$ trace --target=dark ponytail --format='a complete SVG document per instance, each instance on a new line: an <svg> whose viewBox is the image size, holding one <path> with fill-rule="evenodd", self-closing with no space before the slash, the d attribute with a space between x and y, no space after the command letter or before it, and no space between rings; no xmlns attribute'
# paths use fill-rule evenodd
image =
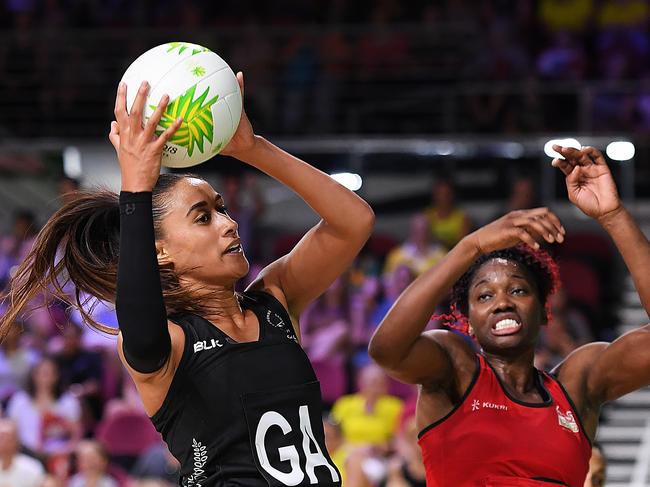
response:
<svg viewBox="0 0 650 487"><path fill-rule="evenodd" d="M89 301L95 297L108 302L115 303L119 249L120 219L118 194L105 189L90 191L78 191L74 200L66 204L51 217L39 233L33 247L10 281L8 291L2 296L7 311L0 318L0 340L4 339L10 328L31 301L41 293L45 293L48 298L55 298L79 310L84 321L93 328L113 335L117 334L117 329L97 323L92 317L88 309ZM168 313L183 311L198 312L203 311L189 288L180 287L180 278L170 269L160 268L162 288ZM161 221L168 211L168 195L177 183L187 175L161 174L153 191L153 211L155 235L157 239L162 237ZM63 289L70 283L74 285L74 297Z"/></svg>

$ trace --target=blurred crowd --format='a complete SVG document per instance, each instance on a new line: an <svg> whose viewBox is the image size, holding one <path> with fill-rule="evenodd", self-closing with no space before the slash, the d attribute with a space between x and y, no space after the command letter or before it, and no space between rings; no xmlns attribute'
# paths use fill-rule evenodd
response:
<svg viewBox="0 0 650 487"><path fill-rule="evenodd" d="M645 0L444 0L317 1L281 0L274 2L231 0L216 3L195 1L6 0L0 4L0 20L8 36L0 46L0 68L5 75L0 82L0 105L8 115L0 125L0 134L24 136L35 135L102 136L110 115L115 87L128 64L149 47L178 38L207 45L247 76L247 109L257 128L267 133L415 133L452 132L530 133L561 130L648 132L650 128L650 30L650 8Z"/></svg>
<svg viewBox="0 0 650 487"><path fill-rule="evenodd" d="M133 384L118 360L114 339L84 326L78 313L67 310L63 304L43 296L33 303L33 310L22 315L0 347L0 484L15 487L163 487L177 482L178 465L148 420ZM329 452L343 473L346 486L425 486L414 416L416 388L393 380L369 359L366 347L376 327L402 291L417 277L444 257L448 250L479 223L456 204L454 181L442 173L432 179L430 205L411 215L408 234L401 240L389 235L375 234L353 266L301 315L302 343L319 378L328 413L324 420ZM575 348L591 340L607 336L597 318L603 314L603 290L598 287L613 259L607 242L598 245L598 235L574 235L556 253L565 285L553 299L553 321L545 330L537 355L537 367L549 370ZM295 240L287 235L267 249L258 248L259 221L266 207L253 178L231 175L222 179L222 190L233 218L238 221L243 243L252 262L251 276ZM5 285L32 245L39 226L31 212L16 211L12 229L0 238L0 288ZM507 212L536 205L533 180L522 175L513 182L511 194L495 218ZM105 303L97 303L91 313L97 321L116 328L117 324L113 308ZM65 178L60 181L61 200L73 202L77 181ZM449 326L434 316L428 325L431 329ZM589 238L590 246L583 246L583 238ZM250 197L242 199L244 188Z"/></svg>

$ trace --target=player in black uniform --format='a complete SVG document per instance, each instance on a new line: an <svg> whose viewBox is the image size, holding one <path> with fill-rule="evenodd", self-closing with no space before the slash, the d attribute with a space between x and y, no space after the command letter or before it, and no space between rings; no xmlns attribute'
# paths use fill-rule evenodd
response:
<svg viewBox="0 0 650 487"><path fill-rule="evenodd" d="M182 465L181 480L183 486L339 486L341 478L325 448L319 387L312 368L299 342L297 315L348 267L370 234L375 216L367 204L333 179L254 134L245 112L231 142L223 151L277 179L300 195L322 218L287 255L267 266L243 294L234 293L235 282L247 274L249 266L241 248L236 223L229 217L222 197L205 181L197 177L159 174L162 146L179 126L179 120L157 139L152 134L169 99L165 98L144 128L140 122L148 87L142 84L129 116L126 109L126 86L119 86L110 138L118 153L122 178L121 196L106 192L87 192L55 214L44 228L25 264L19 270L10 291L13 306L2 320L0 331L5 331L18 311L34 294L48 285L63 295L56 278L65 267L77 290L115 303L120 327L118 353L136 384L148 415ZM243 75L237 74L243 91Z"/></svg>

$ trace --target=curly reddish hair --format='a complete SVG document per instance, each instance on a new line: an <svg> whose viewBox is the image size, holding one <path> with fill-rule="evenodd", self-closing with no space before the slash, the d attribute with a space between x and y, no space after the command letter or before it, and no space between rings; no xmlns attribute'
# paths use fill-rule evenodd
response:
<svg viewBox="0 0 650 487"><path fill-rule="evenodd" d="M516 246L481 255L453 286L451 291L450 308L448 314L434 315L434 319L440 320L446 325L469 335L468 302L470 284L475 274L483 264L493 259L503 259L520 264L530 272L536 285L539 299L545 310L545 316L548 323L552 321L550 298L561 286L559 270L558 266L554 259L544 250L536 250L525 244L520 244Z"/></svg>

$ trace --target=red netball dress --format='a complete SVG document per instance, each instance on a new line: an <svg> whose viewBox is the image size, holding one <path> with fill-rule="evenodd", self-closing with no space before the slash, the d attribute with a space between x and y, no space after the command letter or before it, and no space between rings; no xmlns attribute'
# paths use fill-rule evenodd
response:
<svg viewBox="0 0 650 487"><path fill-rule="evenodd" d="M516 487L562 485L573 487L582 487L587 473L591 450L591 444L570 399L558 381L548 374L537 371L538 387L544 398L543 403L525 403L510 396L485 358L478 354L478 367L469 387L458 406L443 418L424 429L418 436L426 471L427 487Z"/></svg>

